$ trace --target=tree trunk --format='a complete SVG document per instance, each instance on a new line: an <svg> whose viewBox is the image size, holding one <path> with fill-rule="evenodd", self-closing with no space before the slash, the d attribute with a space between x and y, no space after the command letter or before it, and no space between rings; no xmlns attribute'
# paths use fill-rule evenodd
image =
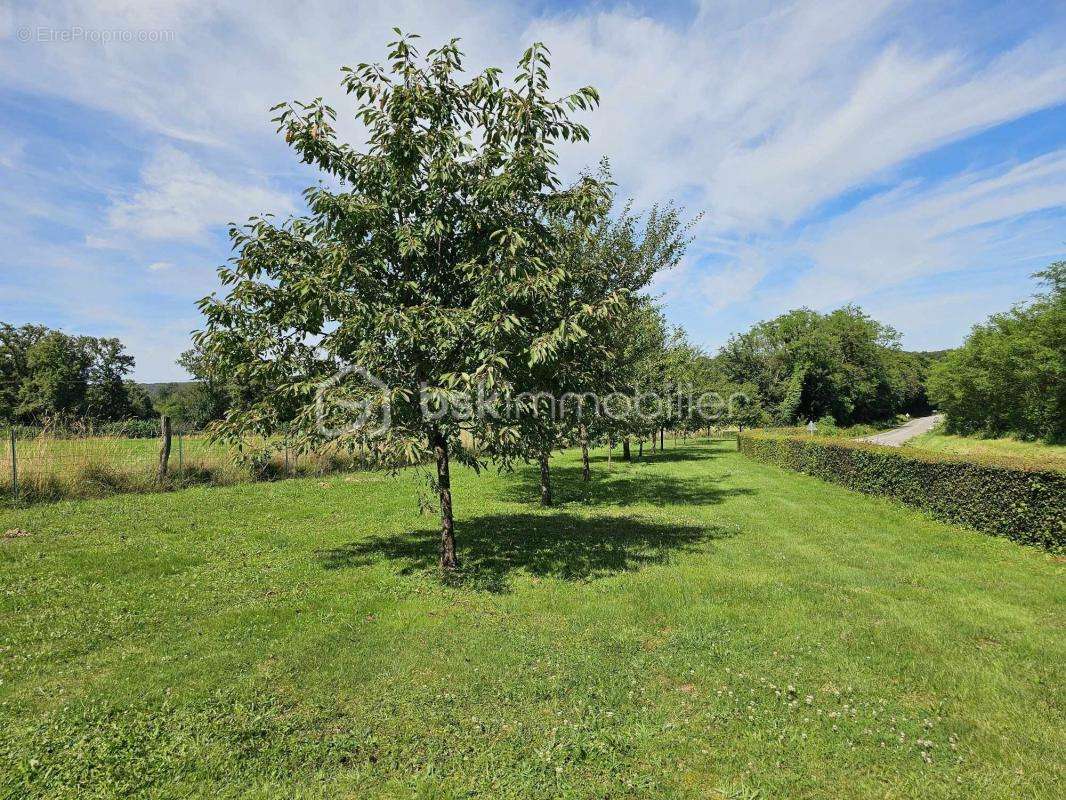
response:
<svg viewBox="0 0 1066 800"><path fill-rule="evenodd" d="M614 444L613 437L609 439L608 466L610 466L612 462L613 450Z"/></svg>
<svg viewBox="0 0 1066 800"><path fill-rule="evenodd" d="M549 456L551 456L547 451L540 454L539 462L540 472L541 505L547 507L552 505L552 493L550 477Z"/></svg>
<svg viewBox="0 0 1066 800"><path fill-rule="evenodd" d="M629 437L624 437L622 441L622 456L624 460L628 461L632 461L631 454L631 450L630 441Z"/></svg>
<svg viewBox="0 0 1066 800"><path fill-rule="evenodd" d="M590 467L589 458L588 435L587 427L583 424L579 426L579 436L581 441L582 459L582 480L587 483L590 479Z"/></svg>
<svg viewBox="0 0 1066 800"><path fill-rule="evenodd" d="M655 453L657 449L657 437L654 430L651 437L651 453Z"/></svg>
<svg viewBox="0 0 1066 800"><path fill-rule="evenodd" d="M172 433L170 416L165 415L161 415L161 434L162 440L161 449L159 457L158 478L160 482L164 481L167 476L172 442Z"/></svg>
<svg viewBox="0 0 1066 800"><path fill-rule="evenodd" d="M660 450L665 450L664 444L665 428L660 428L659 435L660 433Z"/></svg>
<svg viewBox="0 0 1066 800"><path fill-rule="evenodd" d="M432 435L431 440L435 452L441 517L440 569L449 571L454 570L458 567L455 546L454 529L447 440L439 430L435 430Z"/></svg>
<svg viewBox="0 0 1066 800"><path fill-rule="evenodd" d="M638 460L642 460L643 456L643 439L641 439L638 444Z"/></svg>

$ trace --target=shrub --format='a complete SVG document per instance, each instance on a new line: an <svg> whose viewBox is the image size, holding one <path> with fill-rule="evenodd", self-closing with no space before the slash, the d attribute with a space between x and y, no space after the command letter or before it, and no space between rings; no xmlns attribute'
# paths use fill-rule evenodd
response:
<svg viewBox="0 0 1066 800"><path fill-rule="evenodd" d="M965 459L960 457L895 449L842 440L767 432L743 433L738 440L738 449L747 456L818 477L869 494L890 496L946 522L967 525L980 531L1059 552L1066 550L1066 472L1024 459Z"/></svg>
<svg viewBox="0 0 1066 800"><path fill-rule="evenodd" d="M160 436L160 424L158 419L144 420L132 419L113 422L101 423L96 424L92 430L92 435L101 436L111 436L121 438L154 438Z"/></svg>

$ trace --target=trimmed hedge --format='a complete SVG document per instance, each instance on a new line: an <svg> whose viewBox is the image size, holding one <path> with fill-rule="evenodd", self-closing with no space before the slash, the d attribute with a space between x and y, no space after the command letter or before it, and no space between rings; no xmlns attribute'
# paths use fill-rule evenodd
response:
<svg viewBox="0 0 1066 800"><path fill-rule="evenodd" d="M864 493L891 497L924 511L942 521L970 526L980 531L1059 552L1066 550L1066 473L1050 467L1023 462L1011 463L987 460L970 460L958 457L847 441L767 432L746 432L738 437L738 450L748 457L805 473Z"/></svg>

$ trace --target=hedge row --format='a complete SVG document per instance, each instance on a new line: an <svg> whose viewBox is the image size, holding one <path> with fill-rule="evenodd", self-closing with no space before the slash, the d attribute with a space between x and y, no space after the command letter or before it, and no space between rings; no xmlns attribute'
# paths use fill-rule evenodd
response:
<svg viewBox="0 0 1066 800"><path fill-rule="evenodd" d="M946 522L967 525L978 530L1058 552L1066 551L1066 473L1044 466L967 460L962 458L847 441L765 432L748 432L738 437L738 450L749 457L815 476L865 493L892 497Z"/></svg>

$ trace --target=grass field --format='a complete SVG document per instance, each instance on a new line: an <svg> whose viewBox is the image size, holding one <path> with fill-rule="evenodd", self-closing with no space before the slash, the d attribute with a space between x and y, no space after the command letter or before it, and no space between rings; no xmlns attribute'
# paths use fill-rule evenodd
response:
<svg viewBox="0 0 1066 800"><path fill-rule="evenodd" d="M462 575L445 585L435 575L436 520L416 513L416 478L368 473L53 504L0 513L0 531L17 528L30 534L0 542L0 796L298 798L388 797L585 798L1059 798L1066 792L1063 693L1066 676L1066 608L1062 561L1040 551L926 519L914 511L740 457L732 442L668 449L644 465L596 462L594 483L584 486L573 454L555 460L559 508L539 510L532 474L478 477L459 469L454 476Z"/></svg>
<svg viewBox="0 0 1066 800"><path fill-rule="evenodd" d="M1040 442L1024 441L1009 437L990 439L950 435L935 430L911 439L905 446L942 453L970 457L1022 459L1032 462L1042 462L1059 469L1066 469L1066 445L1050 445Z"/></svg>

